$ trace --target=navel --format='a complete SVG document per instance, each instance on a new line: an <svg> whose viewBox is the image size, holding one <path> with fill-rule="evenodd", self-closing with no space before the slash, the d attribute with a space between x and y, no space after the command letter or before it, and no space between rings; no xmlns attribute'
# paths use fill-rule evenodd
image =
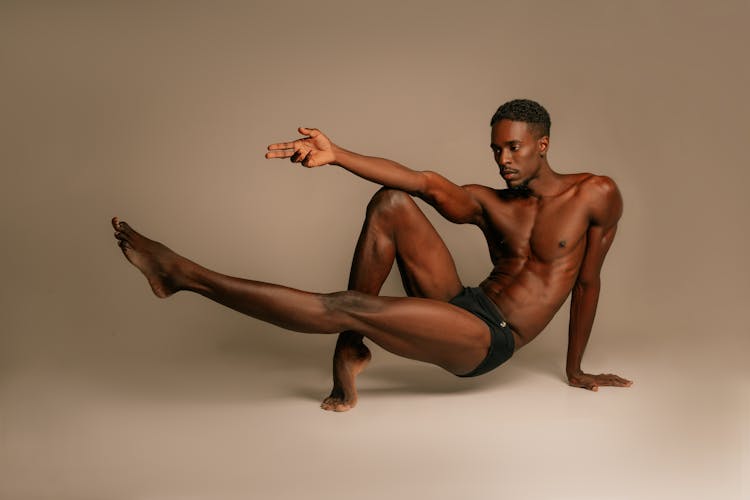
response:
<svg viewBox="0 0 750 500"><path fill-rule="evenodd" d="M562 248L566 247L566 240L561 240L558 245L559 245L560 248Z"/></svg>

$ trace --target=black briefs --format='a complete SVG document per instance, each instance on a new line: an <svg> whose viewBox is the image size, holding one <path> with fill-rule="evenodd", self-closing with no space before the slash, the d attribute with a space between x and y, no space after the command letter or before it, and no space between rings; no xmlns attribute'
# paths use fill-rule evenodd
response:
<svg viewBox="0 0 750 500"><path fill-rule="evenodd" d="M497 307L481 288L475 288L465 287L461 293L448 302L473 314L486 323L489 328L491 338L487 356L474 370L459 377L471 377L480 375L490 371L509 359L514 354L515 342L512 332Z"/></svg>

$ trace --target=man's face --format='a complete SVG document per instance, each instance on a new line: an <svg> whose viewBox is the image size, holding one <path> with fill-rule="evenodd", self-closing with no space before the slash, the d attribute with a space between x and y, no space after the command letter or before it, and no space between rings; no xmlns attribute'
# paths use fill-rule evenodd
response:
<svg viewBox="0 0 750 500"><path fill-rule="evenodd" d="M509 188L525 185L536 176L542 164L544 155L548 145L548 140L546 136L539 138L530 130L527 123L502 119L492 127L491 138L491 147L501 175Z"/></svg>

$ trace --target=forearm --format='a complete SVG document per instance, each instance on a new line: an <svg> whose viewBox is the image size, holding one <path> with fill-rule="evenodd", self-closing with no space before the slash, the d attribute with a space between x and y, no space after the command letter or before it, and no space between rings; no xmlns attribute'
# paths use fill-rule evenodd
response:
<svg viewBox="0 0 750 500"><path fill-rule="evenodd" d="M386 159L361 155L333 145L335 160L331 163L345 169L360 177L384 186L399 189L414 194L421 194L425 191L426 179L422 172L415 171L396 162Z"/></svg>
<svg viewBox="0 0 750 500"><path fill-rule="evenodd" d="M597 307L600 289L600 284L597 279L596 283L579 284L575 285L572 292L569 328L569 336L566 367L566 372L568 376L581 373L581 361L592 329Z"/></svg>

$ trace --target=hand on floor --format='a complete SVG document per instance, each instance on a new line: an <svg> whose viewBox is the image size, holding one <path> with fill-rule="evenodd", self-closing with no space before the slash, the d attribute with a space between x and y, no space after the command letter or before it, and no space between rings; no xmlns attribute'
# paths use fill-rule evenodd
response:
<svg viewBox="0 0 750 500"><path fill-rule="evenodd" d="M596 375L583 373L568 376L568 382L570 386L583 388L594 391L597 391L599 386L628 387L632 385L632 381L623 378L613 374L600 374Z"/></svg>

